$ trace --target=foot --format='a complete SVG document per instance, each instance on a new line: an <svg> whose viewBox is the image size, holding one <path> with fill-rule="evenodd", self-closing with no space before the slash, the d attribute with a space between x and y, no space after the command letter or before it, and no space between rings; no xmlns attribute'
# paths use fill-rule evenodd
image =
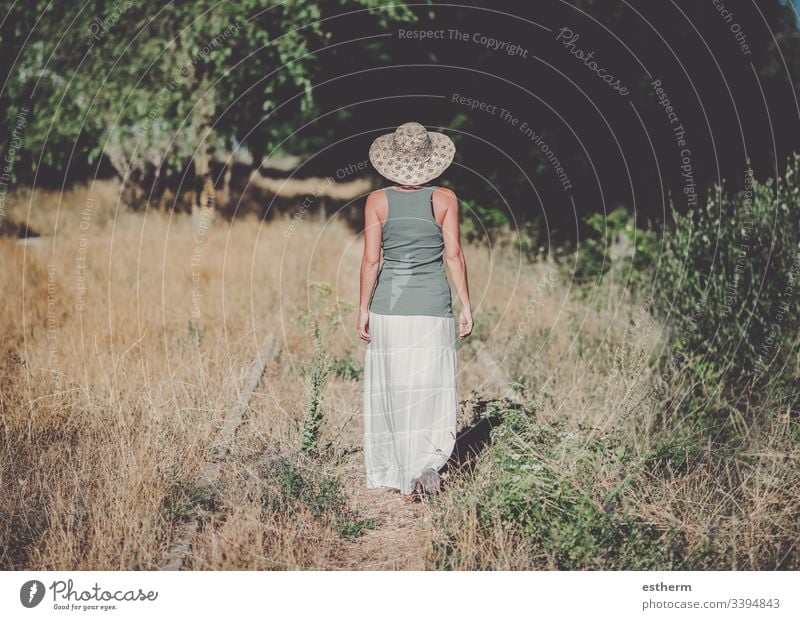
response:
<svg viewBox="0 0 800 620"><path fill-rule="evenodd" d="M418 484L420 484L422 488L422 492L426 495L431 495L439 493L441 490L442 482L441 477L437 470L432 468L428 468L423 471L418 480Z"/></svg>
<svg viewBox="0 0 800 620"><path fill-rule="evenodd" d="M421 501L424 495L424 488L422 484L419 479L413 479L411 483L413 488L412 492L407 494L403 493L402 496L404 503L413 503Z"/></svg>

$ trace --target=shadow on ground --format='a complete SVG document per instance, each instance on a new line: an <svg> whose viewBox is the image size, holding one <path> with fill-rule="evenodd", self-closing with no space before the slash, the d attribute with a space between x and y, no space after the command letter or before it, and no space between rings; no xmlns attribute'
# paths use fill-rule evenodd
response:
<svg viewBox="0 0 800 620"><path fill-rule="evenodd" d="M498 412L497 400L491 399L481 399L472 404L472 418L476 421L460 430L457 434L453 453L440 472L444 473L450 471L470 472L474 468L478 455L491 444L491 430L500 424L502 419Z"/></svg>

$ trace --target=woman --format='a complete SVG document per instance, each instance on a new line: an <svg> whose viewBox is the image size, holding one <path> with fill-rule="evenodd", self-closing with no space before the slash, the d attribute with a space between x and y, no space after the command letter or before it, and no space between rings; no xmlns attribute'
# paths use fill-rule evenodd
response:
<svg viewBox="0 0 800 620"><path fill-rule="evenodd" d="M376 138L369 151L370 160L379 173L397 185L372 192L366 200L364 246L357 331L367 343L364 377L364 453L368 488L389 487L399 489L407 502L416 499L426 490L440 488L439 469L448 461L454 447L458 404L456 388L456 355L451 293L444 267L446 261L460 303L459 338L468 337L473 327L465 261L460 244L457 199L451 190L425 184L440 175L451 163L456 149L448 136L426 131L422 125L412 122L401 125L395 132Z"/></svg>

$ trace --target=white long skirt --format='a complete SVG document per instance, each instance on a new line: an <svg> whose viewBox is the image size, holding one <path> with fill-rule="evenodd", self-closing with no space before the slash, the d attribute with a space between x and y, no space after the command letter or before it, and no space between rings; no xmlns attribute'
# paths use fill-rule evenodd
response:
<svg viewBox="0 0 800 620"><path fill-rule="evenodd" d="M390 487L409 493L413 490L412 481L428 468L440 469L450 457L455 445L458 404L456 384L457 363L453 317L418 315L385 315L370 313L369 330L371 337L365 356L363 405L364 413L364 452L367 488Z"/></svg>

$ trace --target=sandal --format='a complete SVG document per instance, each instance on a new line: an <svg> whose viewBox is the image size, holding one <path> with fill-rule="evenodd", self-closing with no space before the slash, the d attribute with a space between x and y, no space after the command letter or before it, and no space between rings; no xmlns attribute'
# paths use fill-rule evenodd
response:
<svg viewBox="0 0 800 620"><path fill-rule="evenodd" d="M417 479L417 483L421 488L422 493L426 496L434 495L441 492L442 480L438 471L432 468L428 468L423 471L419 479Z"/></svg>
<svg viewBox="0 0 800 620"><path fill-rule="evenodd" d="M424 488L422 484L419 479L416 478L412 480L413 488L412 492L407 494L403 493L402 496L404 503L415 503L419 501L423 498L424 494Z"/></svg>

